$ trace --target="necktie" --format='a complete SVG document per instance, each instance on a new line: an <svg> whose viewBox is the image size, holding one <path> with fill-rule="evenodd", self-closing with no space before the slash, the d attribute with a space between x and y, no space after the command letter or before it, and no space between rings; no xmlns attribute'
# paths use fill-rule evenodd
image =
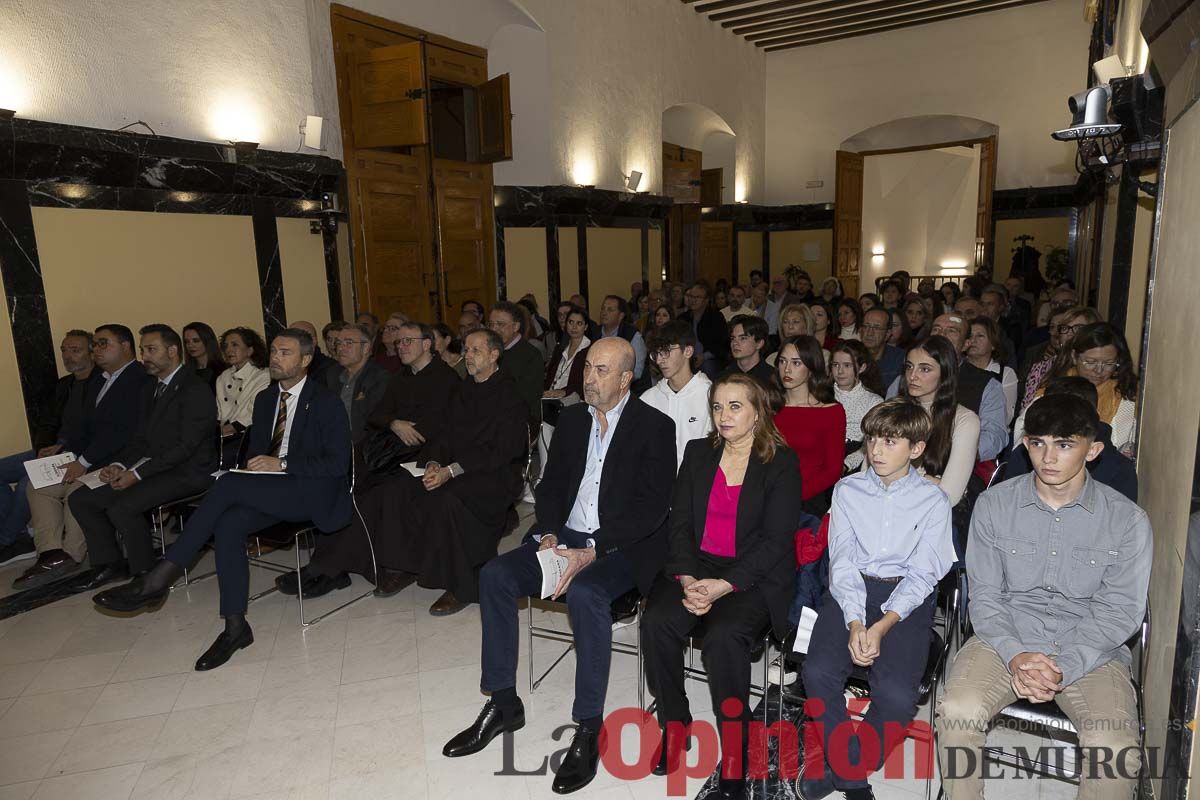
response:
<svg viewBox="0 0 1200 800"><path fill-rule="evenodd" d="M160 381L159 381L156 387L153 398L156 403L159 400L165 391L166 387L166 384Z"/></svg>
<svg viewBox="0 0 1200 800"><path fill-rule="evenodd" d="M272 438L270 454L275 457L279 456L284 436L287 420L287 401L290 397L290 393L286 391L281 391L280 396L280 402L274 432Z"/></svg>

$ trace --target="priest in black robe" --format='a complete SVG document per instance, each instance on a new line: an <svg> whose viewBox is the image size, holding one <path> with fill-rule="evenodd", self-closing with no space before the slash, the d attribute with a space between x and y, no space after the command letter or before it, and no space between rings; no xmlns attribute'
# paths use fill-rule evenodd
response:
<svg viewBox="0 0 1200 800"><path fill-rule="evenodd" d="M379 596L393 595L415 580L424 587L446 590L429 611L438 616L451 614L478 600L478 570L495 555L504 531L507 511L520 494L527 444L526 409L512 377L497 367L504 347L501 338L489 329L472 332L463 344L468 376L448 409L444 435L424 447L417 461L424 466L423 476L415 477L406 472L390 477L357 498L362 517L332 537L341 541L322 544L303 578L307 597L310 586L352 571L374 580ZM368 534L375 547L375 565L366 544Z"/></svg>

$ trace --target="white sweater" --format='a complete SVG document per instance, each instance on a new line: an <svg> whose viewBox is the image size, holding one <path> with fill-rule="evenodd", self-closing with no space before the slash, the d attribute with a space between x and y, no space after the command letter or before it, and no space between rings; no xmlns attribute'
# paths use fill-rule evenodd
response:
<svg viewBox="0 0 1200 800"><path fill-rule="evenodd" d="M866 413L877 404L881 403L884 399L870 392L859 380L851 390L845 391L835 385L835 398L844 408L846 415L846 442L862 440L861 422ZM864 457L861 449L846 456L844 462L846 469L857 470L863 462Z"/></svg>
<svg viewBox="0 0 1200 800"><path fill-rule="evenodd" d="M666 379L661 379L653 387L642 394L640 400L669 416L675 422L676 438L677 469L681 465L686 445L691 440L704 437L712 431L712 422L709 401L710 380L704 373L698 373L678 392L673 391Z"/></svg>

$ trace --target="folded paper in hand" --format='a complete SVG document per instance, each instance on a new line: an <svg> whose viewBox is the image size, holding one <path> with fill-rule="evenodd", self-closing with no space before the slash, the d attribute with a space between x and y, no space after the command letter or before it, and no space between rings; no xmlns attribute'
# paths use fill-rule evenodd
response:
<svg viewBox="0 0 1200 800"><path fill-rule="evenodd" d="M407 462L400 465L409 472L413 477L420 479L425 475L425 468L418 466L417 462Z"/></svg>
<svg viewBox="0 0 1200 800"><path fill-rule="evenodd" d="M798 627L793 648L793 652L802 653L806 654L808 651L810 640L817 617L817 612L811 608L806 606L802 608L802 614L798 623Z"/></svg>
<svg viewBox="0 0 1200 800"><path fill-rule="evenodd" d="M100 470L95 470L84 475L79 478L79 483L80 483L90 489L97 489L104 485L100 478Z"/></svg>
<svg viewBox="0 0 1200 800"><path fill-rule="evenodd" d="M62 483L64 467L77 459L72 452L64 452L56 455L26 461L24 465L33 489L40 489L47 486L56 485Z"/></svg>
<svg viewBox="0 0 1200 800"><path fill-rule="evenodd" d="M540 598L546 599L552 596L562 577L565 572L569 562L566 558L556 552L557 548L549 548L537 551L537 556L542 572L542 580Z"/></svg>

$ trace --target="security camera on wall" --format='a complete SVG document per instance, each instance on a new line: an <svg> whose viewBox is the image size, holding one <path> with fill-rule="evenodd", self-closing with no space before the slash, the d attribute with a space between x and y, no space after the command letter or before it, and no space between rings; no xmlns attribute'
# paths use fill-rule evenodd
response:
<svg viewBox="0 0 1200 800"><path fill-rule="evenodd" d="M1055 131L1051 135L1055 140L1068 141L1099 138L1113 136L1120 132L1122 124L1109 122L1108 111L1110 92L1107 85L1099 85L1071 96L1068 100L1068 107L1072 114L1071 126Z"/></svg>

